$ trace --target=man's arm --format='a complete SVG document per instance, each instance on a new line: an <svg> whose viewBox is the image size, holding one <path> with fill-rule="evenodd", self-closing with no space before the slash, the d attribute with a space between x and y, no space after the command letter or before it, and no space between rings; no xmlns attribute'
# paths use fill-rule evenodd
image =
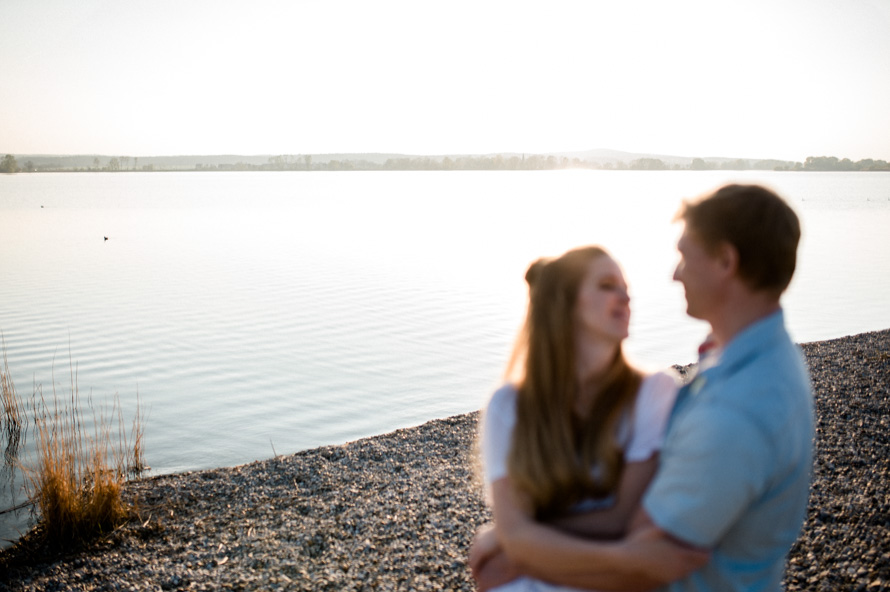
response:
<svg viewBox="0 0 890 592"><path fill-rule="evenodd" d="M657 466L657 454L647 460L629 463L625 469L617 491L615 504L608 508L554 520L549 525L565 532L586 538L619 539L627 533L632 518L639 507L640 499ZM478 532L470 550L469 564L481 591L504 583L523 574L518 563L509 559L504 553L499 539L509 535L502 531L498 537L495 526L487 525ZM492 483L492 495L496 524L509 521L516 515L529 517L529 501L514 490L508 477Z"/></svg>
<svg viewBox="0 0 890 592"><path fill-rule="evenodd" d="M643 509L635 517L630 534L620 541L610 542L592 541L570 535L548 526L537 523L518 513L505 518L505 523L499 524L498 533L503 550L509 559L518 564L521 570L536 578L567 586L591 589L623 591L649 590L682 578L708 562L707 552L684 545L659 528L653 523Z"/></svg>

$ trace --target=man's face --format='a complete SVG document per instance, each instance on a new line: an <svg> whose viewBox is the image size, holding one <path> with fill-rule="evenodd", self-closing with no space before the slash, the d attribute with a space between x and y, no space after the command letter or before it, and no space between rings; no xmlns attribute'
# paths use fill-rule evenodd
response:
<svg viewBox="0 0 890 592"><path fill-rule="evenodd" d="M677 248L680 254L680 260L673 275L673 279L682 283L684 287L687 304L687 314L695 318L709 321L717 303L720 291L721 267L718 257L710 252L696 235L687 226L678 242Z"/></svg>

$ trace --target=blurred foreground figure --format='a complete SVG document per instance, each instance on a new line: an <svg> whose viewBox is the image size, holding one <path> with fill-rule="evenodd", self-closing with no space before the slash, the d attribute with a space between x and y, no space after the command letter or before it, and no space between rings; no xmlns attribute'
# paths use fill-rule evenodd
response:
<svg viewBox="0 0 890 592"><path fill-rule="evenodd" d="M793 275L800 232L799 220L789 206L773 192L759 186L729 185L693 202L686 202L676 218L686 224L678 245L680 260L673 278L684 285L688 315L709 322L712 331L699 363L698 374L676 397L656 473L624 537L606 542L575 535L522 511L495 517L497 528L480 530L469 560L482 590L497 586L519 573L559 585L585 589L634 590L659 588L681 591L781 590L786 556L800 530L806 513L812 457L813 420L811 384L800 352L785 329L780 300ZM533 580L522 578L506 584L504 589L535 589L520 586Z"/></svg>

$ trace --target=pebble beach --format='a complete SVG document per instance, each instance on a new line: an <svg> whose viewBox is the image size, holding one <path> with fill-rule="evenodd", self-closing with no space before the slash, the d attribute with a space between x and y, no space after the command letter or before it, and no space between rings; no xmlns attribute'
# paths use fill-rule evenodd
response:
<svg viewBox="0 0 890 592"><path fill-rule="evenodd" d="M13 547L0 551L0 591L109 590L475 590L465 560L475 528L490 520L477 473L475 449L478 413L469 413L337 446L329 446L231 468L157 476L128 483L124 495L135 508L135 519L109 535L83 548L55 551L44 549L32 531ZM802 345L812 375L816 410L816 456L809 510L802 534L791 550L785 582L788 591L890 591L890 414L890 329Z"/></svg>

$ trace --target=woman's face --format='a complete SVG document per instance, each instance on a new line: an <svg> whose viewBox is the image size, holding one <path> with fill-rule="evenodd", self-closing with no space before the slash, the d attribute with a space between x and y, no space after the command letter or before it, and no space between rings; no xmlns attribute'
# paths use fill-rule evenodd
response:
<svg viewBox="0 0 890 592"><path fill-rule="evenodd" d="M586 273L580 286L576 307L576 320L579 331L592 338L606 340L610 342L619 342L628 336L630 313L628 289L621 270L617 263L611 257L604 255L592 259L588 264Z"/></svg>

